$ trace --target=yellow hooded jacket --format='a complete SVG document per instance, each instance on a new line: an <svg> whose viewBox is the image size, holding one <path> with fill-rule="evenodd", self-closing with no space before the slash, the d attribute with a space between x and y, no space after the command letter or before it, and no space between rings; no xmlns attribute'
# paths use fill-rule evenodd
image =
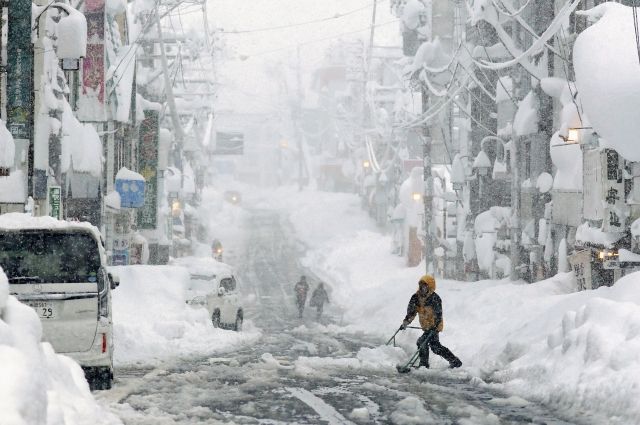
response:
<svg viewBox="0 0 640 425"><path fill-rule="evenodd" d="M440 333L443 329L442 305L440 297L435 292L436 286L434 276L426 275L420 279L418 291L412 296L409 302L405 319L405 323L411 323L417 314L418 315L421 328L426 331L431 329L435 329ZM428 292L426 296L420 295L420 285L428 285Z"/></svg>

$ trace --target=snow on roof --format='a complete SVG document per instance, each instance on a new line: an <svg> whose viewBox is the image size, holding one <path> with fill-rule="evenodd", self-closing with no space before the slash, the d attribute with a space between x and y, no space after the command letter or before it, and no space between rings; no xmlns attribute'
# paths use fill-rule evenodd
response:
<svg viewBox="0 0 640 425"><path fill-rule="evenodd" d="M485 152L481 150L476 157L473 163L473 168L489 168L492 166L489 158Z"/></svg>
<svg viewBox="0 0 640 425"><path fill-rule="evenodd" d="M140 174L125 167L122 167L118 172L116 175L115 179L118 180L130 180L145 181L144 177Z"/></svg>
<svg viewBox="0 0 640 425"><path fill-rule="evenodd" d="M95 176L100 176L102 171L102 142L96 130L92 124L81 123L74 115L69 104L65 99L62 120L63 131L62 144L62 157L61 166L63 173L72 167L74 171L90 173Z"/></svg>
<svg viewBox="0 0 640 425"><path fill-rule="evenodd" d="M443 72L447 70L452 58L444 52L440 39L437 37L433 40L422 43L415 55L411 70L414 72L424 67L431 72L436 73Z"/></svg>
<svg viewBox="0 0 640 425"><path fill-rule="evenodd" d="M578 89L584 110L596 132L606 140L608 146L614 149L626 159L632 161L640 161L640 150L638 146L637 136L640 132L640 72L638 72L638 52L635 39L633 8L616 3L606 2L586 11L575 12L587 16L596 23L578 35L574 48L574 67Z"/></svg>
<svg viewBox="0 0 640 425"><path fill-rule="evenodd" d="M6 127L4 122L0 118L0 167L9 168L14 167L15 147L14 139L11 134Z"/></svg>
<svg viewBox="0 0 640 425"><path fill-rule="evenodd" d="M181 171L177 168L173 167L167 167L165 175L165 190L168 192L179 192L182 185L182 175Z"/></svg>
<svg viewBox="0 0 640 425"><path fill-rule="evenodd" d="M554 176L553 189L571 191L582 191L583 187L583 173L582 150L578 144L567 144L560 138L557 131L551 138L550 143L550 153L553 164L556 168L556 172Z"/></svg>
<svg viewBox="0 0 640 425"><path fill-rule="evenodd" d="M513 90L513 79L508 76L503 76L505 77L500 77L498 82L496 82L496 102L499 103L505 101L511 100L511 94Z"/></svg>
<svg viewBox="0 0 640 425"><path fill-rule="evenodd" d="M420 13L424 13L426 10L425 5L421 1L417 0L408 0L403 9L402 15L401 19L405 27L412 30L417 28L419 24L419 17Z"/></svg>
<svg viewBox="0 0 640 425"><path fill-rule="evenodd" d="M467 179L466 175L466 171L465 166L460 155L461 154L456 154L453 159L452 164L451 179L452 183L461 184L465 184Z"/></svg>
<svg viewBox="0 0 640 425"><path fill-rule="evenodd" d="M524 99L519 104L518 109L515 115L513 125L513 130L517 136L522 136L538 133L538 125L537 100L533 91L530 91Z"/></svg>
<svg viewBox="0 0 640 425"><path fill-rule="evenodd" d="M156 102L152 102L146 99L141 95L137 93L136 96L136 107L137 113L136 120L140 121L144 120L145 116L144 115L144 111L147 110L162 111L162 104Z"/></svg>
<svg viewBox="0 0 640 425"><path fill-rule="evenodd" d="M553 185L553 178L549 173L543 172L538 177L536 184L536 186L540 192L541 193L546 193L550 191Z"/></svg>
<svg viewBox="0 0 640 425"><path fill-rule="evenodd" d="M26 176L22 170L11 171L10 175L5 177L0 177L0 202L7 203L24 203L27 198Z"/></svg>
<svg viewBox="0 0 640 425"><path fill-rule="evenodd" d="M126 1L124 0L106 0L106 9L109 14L113 16L126 12L127 7L126 5Z"/></svg>
<svg viewBox="0 0 640 425"><path fill-rule="evenodd" d="M185 194L194 194L196 191L195 176L193 171L191 167L188 162L184 162L183 170L182 193Z"/></svg>
<svg viewBox="0 0 640 425"><path fill-rule="evenodd" d="M105 206L116 210L120 210L121 206L121 200L120 196L118 192L112 191L106 197L105 195L104 202Z"/></svg>

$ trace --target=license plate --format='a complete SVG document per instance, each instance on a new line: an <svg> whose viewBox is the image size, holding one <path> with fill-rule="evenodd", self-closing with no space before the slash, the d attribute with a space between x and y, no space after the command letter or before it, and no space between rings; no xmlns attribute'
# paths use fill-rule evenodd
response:
<svg viewBox="0 0 640 425"><path fill-rule="evenodd" d="M54 307L52 302L44 301L28 301L27 304L35 310L41 319L55 319L57 315Z"/></svg>

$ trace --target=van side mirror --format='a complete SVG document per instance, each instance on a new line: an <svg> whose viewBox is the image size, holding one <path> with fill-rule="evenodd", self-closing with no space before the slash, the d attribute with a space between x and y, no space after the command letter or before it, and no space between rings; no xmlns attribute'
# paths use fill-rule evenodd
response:
<svg viewBox="0 0 640 425"><path fill-rule="evenodd" d="M112 290L116 289L120 284L120 279L118 275L111 272L108 273L108 274L110 282L110 286Z"/></svg>

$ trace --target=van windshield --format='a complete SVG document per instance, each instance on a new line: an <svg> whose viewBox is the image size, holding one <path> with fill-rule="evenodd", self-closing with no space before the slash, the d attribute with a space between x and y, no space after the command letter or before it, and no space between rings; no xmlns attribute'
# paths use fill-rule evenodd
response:
<svg viewBox="0 0 640 425"><path fill-rule="evenodd" d="M48 230L26 231L8 231L0 232L0 265L5 272L11 284L26 283L66 283L97 282L98 271L101 265L97 243L94 238L85 233L77 232L63 232Z"/></svg>

